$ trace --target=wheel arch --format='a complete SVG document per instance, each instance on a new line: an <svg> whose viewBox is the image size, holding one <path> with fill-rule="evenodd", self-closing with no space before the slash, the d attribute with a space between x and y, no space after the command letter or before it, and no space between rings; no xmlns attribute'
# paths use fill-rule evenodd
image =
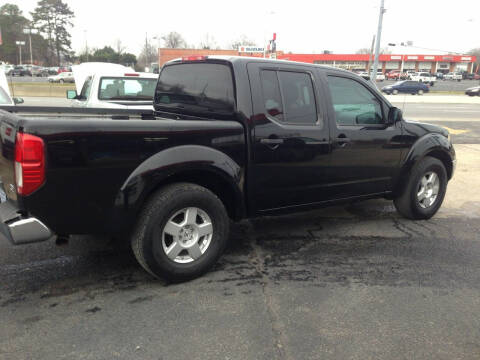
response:
<svg viewBox="0 0 480 360"><path fill-rule="evenodd" d="M448 141L443 135L435 133L429 133L418 140L410 150L400 166L400 170L394 181L393 190L395 196L403 191L406 181L404 181L409 175L413 167L423 159L428 156L435 158L441 161L447 172L448 181L452 178L454 169L453 166L452 148L448 146Z"/></svg>
<svg viewBox="0 0 480 360"><path fill-rule="evenodd" d="M123 223L122 228L132 226L136 216L153 193L162 187L177 182L184 182L196 184L207 188L220 198L228 212L230 218L236 220L245 216L245 205L243 188L244 178L244 169L231 158L218 150L204 146L196 145L184 145L167 149L155 154L140 164L130 175L121 187L117 194L110 227L114 224Z"/></svg>

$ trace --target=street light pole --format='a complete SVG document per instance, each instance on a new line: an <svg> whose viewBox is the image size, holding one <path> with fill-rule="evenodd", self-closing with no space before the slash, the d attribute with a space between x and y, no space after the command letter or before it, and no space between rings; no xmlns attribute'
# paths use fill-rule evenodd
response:
<svg viewBox="0 0 480 360"><path fill-rule="evenodd" d="M22 64L22 46L26 45L25 44L25 41L16 41L16 45L20 46L19 47L19 64Z"/></svg>
<svg viewBox="0 0 480 360"><path fill-rule="evenodd" d="M23 33L26 34L28 34L29 38L29 42L30 60L30 64L33 65L33 59L32 44L32 40L31 35L37 33L37 30L32 28L25 28L27 29L23 29Z"/></svg>
<svg viewBox="0 0 480 360"><path fill-rule="evenodd" d="M383 15L385 11L384 4L384 0L381 0L380 10L378 24L377 34L376 39L375 54L373 70L370 77L373 82L375 83L378 68L379 56L380 48L380 44L382 28L383 19Z"/></svg>

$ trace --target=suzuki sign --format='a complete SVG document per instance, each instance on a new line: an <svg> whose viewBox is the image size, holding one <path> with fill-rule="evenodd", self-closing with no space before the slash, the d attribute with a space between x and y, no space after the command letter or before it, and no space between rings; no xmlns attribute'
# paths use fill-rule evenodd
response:
<svg viewBox="0 0 480 360"><path fill-rule="evenodd" d="M239 46L238 48L238 52L245 53L263 53L265 49L263 48L265 47L247 46Z"/></svg>

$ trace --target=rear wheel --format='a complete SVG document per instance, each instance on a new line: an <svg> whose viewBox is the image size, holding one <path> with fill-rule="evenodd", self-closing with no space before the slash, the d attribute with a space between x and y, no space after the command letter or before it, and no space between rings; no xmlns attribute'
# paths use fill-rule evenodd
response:
<svg viewBox="0 0 480 360"><path fill-rule="evenodd" d="M429 219L438 211L443 201L446 192L447 182L447 174L444 165L440 160L427 156L418 163L412 170L402 193L398 197L394 199L395 206L398 212L405 217L411 219Z"/></svg>
<svg viewBox="0 0 480 360"><path fill-rule="evenodd" d="M229 220L225 207L219 198L207 189L194 184L180 183L167 186L155 193L142 212L132 238L132 249L139 263L150 273L156 277L163 277L173 281L183 281L194 278L203 274L214 265L225 249L228 238Z"/></svg>

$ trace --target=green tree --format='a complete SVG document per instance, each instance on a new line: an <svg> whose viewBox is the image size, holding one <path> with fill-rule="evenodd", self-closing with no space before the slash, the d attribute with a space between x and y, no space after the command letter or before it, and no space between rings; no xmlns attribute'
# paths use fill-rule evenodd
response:
<svg viewBox="0 0 480 360"><path fill-rule="evenodd" d="M23 29L29 26L29 21L23 16L22 12L17 5L7 3L0 7L0 26L2 33L2 45L0 45L0 60L12 63L19 63L18 54L18 46L16 45L16 41L25 41L26 37L23 33ZM25 50L25 48L21 50Z"/></svg>
<svg viewBox="0 0 480 360"><path fill-rule="evenodd" d="M61 0L42 0L37 3L35 10L31 13L34 23L41 33L44 34L48 42L50 51L55 54L58 65L61 63L61 56L68 55L71 48L71 36L68 29L72 27L73 25L71 21L75 15L68 5Z"/></svg>
<svg viewBox="0 0 480 360"><path fill-rule="evenodd" d="M120 63L124 65L135 67L136 63L137 63L137 59L135 55L131 53L122 53L120 57Z"/></svg>

